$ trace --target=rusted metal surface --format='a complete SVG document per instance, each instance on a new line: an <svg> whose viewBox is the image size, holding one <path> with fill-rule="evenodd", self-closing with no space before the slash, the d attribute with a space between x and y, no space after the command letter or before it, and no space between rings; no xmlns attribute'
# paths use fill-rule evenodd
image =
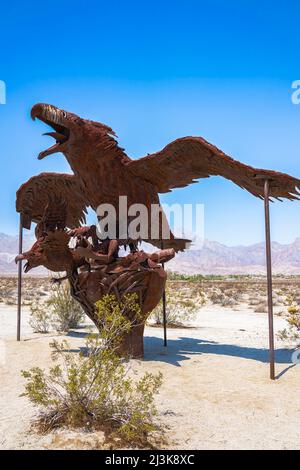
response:
<svg viewBox="0 0 300 470"><path fill-rule="evenodd" d="M166 290L164 289L162 296L162 304L163 318L163 322L164 340L164 347L167 347L167 324L166 305ZM161 246L162 251L164 247L164 246L162 240ZM162 267L164 268L164 263L162 263Z"/></svg>
<svg viewBox="0 0 300 470"><path fill-rule="evenodd" d="M66 201L68 206L66 225L70 228L74 228L85 223L85 218L87 206L84 195L84 191L80 184L80 180L74 175L69 174L47 173L42 173L32 177L28 181L21 185L16 194L16 210L21 213L23 219L22 222L24 228L30 228L31 222L39 223L44 215L45 208L49 203L51 198L54 195L61 200Z"/></svg>
<svg viewBox="0 0 300 470"><path fill-rule="evenodd" d="M160 225L158 238L151 239L151 206L159 203L159 194L194 183L196 179L217 175L225 177L260 199L265 198L268 274L268 293L272 291L268 197L298 199L300 180L289 175L268 170L257 169L236 161L200 137L184 137L169 144L161 151L137 160L131 160L117 142L114 131L104 124L84 119L51 105L37 104L31 110L32 119L37 118L53 128L53 132L47 133L57 141L51 148L38 154L40 159L57 152L63 152L74 174L43 173L30 179L20 187L17 193L16 209L20 214L23 227L30 228L31 222L36 223L36 242L28 252L20 254L16 259L21 267L21 259L26 259L25 271L41 265L53 271L66 271L73 295L81 304L92 320L97 324L93 303L107 293L114 292L119 299L128 292L137 292L141 303L144 320L163 295L166 276L162 263L173 257L175 252L186 248L188 240L176 239L170 232L170 239L163 238ZM102 203L113 205L118 215L119 197L126 194L128 207L137 203L145 205L148 210L148 237L142 238L160 249L162 241L165 250L151 254L136 250L136 244L127 239L108 240L101 242L94 235L95 229L80 227L85 221L86 208L90 206L95 210ZM143 324L127 340L124 348L133 352L136 357L143 354L142 343ZM132 253L120 259L117 250L121 244L128 245ZM165 296L163 300L164 316L164 344L166 344ZM71 249L69 243L71 237L77 238L76 247ZM265 179L272 179L272 185L266 186ZM269 308L270 328L272 308L270 303ZM92 244L87 240L92 235ZM273 343L270 333L270 348Z"/></svg>
<svg viewBox="0 0 300 470"><path fill-rule="evenodd" d="M20 341L21 337L21 316L22 294L22 259L20 259L18 265L18 273L17 300L17 341ZM23 230L21 218L20 216L19 229L19 255L23 254L22 253L23 239Z"/></svg>
<svg viewBox="0 0 300 470"><path fill-rule="evenodd" d="M167 347L167 326L166 309L166 293L165 288L162 295L163 319L163 323L164 337L164 347Z"/></svg>
<svg viewBox="0 0 300 470"><path fill-rule="evenodd" d="M96 238L96 226L78 228L70 231L66 228L67 214L67 206L52 195L37 226L36 233L37 239L29 251L22 253L20 244L20 253L16 258L20 268L22 260L26 261L24 268L26 273L35 267L42 266L54 272L66 272L65 278L69 281L72 295L81 305L85 312L98 328L102 326L95 308L95 303L107 294L114 294L120 302L126 294L136 294L140 304L142 317L133 321L132 329L124 337L119 349L119 353L136 357L143 357L143 335L146 319L159 302L163 294L167 276L162 264L173 258L175 254L174 249L161 250L154 253L149 253L134 250L126 256L119 257L119 250L120 242L116 240L109 240L101 241ZM123 314L132 320L132 312L127 311ZM70 239L75 239L76 243L74 247L70 247Z"/></svg>
<svg viewBox="0 0 300 470"><path fill-rule="evenodd" d="M51 105L37 104L32 108L31 117L39 119L52 127L54 132L47 134L56 139L56 144L49 149L39 154L40 159L56 152L63 152L75 175L61 175L53 173L44 173L31 179L21 187L17 194L17 211L23 214L24 220L37 222L42 215L49 194L60 192L66 199L69 207L68 226L75 227L81 224L86 206L91 206L95 211L102 202L112 204L118 213L120 195L127 195L128 206L137 203L143 203L149 210L149 234L151 226L150 204L159 204L158 193L168 192L174 188L184 187L199 178L206 178L212 175L223 176L258 197L264 198L264 181L256 175L272 177L271 197L278 198L297 199L299 194L297 188L300 184L300 180L289 175L268 170L257 169L234 160L216 147L199 137L186 137L176 140L168 145L161 151L137 160L131 160L117 143L113 129L103 124L84 119ZM186 240L176 240L171 234L171 240L164 240L165 249L173 247L176 251L183 250L186 246ZM160 240L154 240L149 236L147 241L160 248Z"/></svg>
<svg viewBox="0 0 300 470"><path fill-rule="evenodd" d="M265 219L265 228L266 250L267 281L268 310L269 334L269 353L270 373L270 377L273 381L275 378L275 362L274 339L273 314L272 282L272 272L271 249L270 222L269 207L270 183L269 179L264 179L264 197Z"/></svg>

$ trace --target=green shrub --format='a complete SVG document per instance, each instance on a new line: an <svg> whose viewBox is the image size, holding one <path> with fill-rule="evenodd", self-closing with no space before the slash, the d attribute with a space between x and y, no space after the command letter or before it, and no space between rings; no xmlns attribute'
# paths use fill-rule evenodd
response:
<svg viewBox="0 0 300 470"><path fill-rule="evenodd" d="M125 295L120 303L117 299L115 295L105 295L104 298L96 303L97 313L99 321L98 325L100 329L101 338L104 349L116 350L122 341L123 335L129 332L132 327L140 323L142 319L141 309L138 303L138 299L137 294L132 294L130 295ZM128 316L128 312L130 312L129 318Z"/></svg>
<svg viewBox="0 0 300 470"><path fill-rule="evenodd" d="M168 326L179 327L183 325L183 322L187 322L192 320L201 306L205 303L205 296L200 290L192 294L191 290L187 290L175 291L174 289L166 288L166 320ZM154 320L156 325L163 325L163 318L162 299L150 316L150 320Z"/></svg>
<svg viewBox="0 0 300 470"><path fill-rule="evenodd" d="M298 313L299 311L298 307L294 306L296 305L292 305L288 307L288 313L292 316Z"/></svg>
<svg viewBox="0 0 300 470"><path fill-rule="evenodd" d="M128 329L132 322L123 316L124 309L130 305L135 308L135 313L139 315L139 308L136 304L135 298L128 296L121 304L112 296L106 296L103 300L97 303L98 313L103 326L101 335L90 335L86 341L86 353L77 354L70 352L70 345L65 341L60 343L55 340L52 344L54 365L47 372L37 367L21 372L27 381L24 394L34 405L38 406L41 412L38 423L43 431L47 431L57 427L65 426L80 427L84 426L90 428L109 427L112 436L116 435L124 441L136 445L146 445L159 428L155 421L155 417L157 413L154 403L154 399L162 382L162 375L147 373L137 380L132 378L130 363L123 360L117 356L116 351L123 335Z"/></svg>
<svg viewBox="0 0 300 470"><path fill-rule="evenodd" d="M300 336L300 309L291 302L293 302L292 297L289 300L290 305L288 307L288 313L287 320L289 327L282 330L277 333L278 338L282 340L295 341L299 340Z"/></svg>
<svg viewBox="0 0 300 470"><path fill-rule="evenodd" d="M31 304L30 309L30 314L29 323L35 333L48 333L50 329L52 318L52 314L48 307L45 303L41 303L36 301Z"/></svg>
<svg viewBox="0 0 300 470"><path fill-rule="evenodd" d="M47 333L51 328L59 332L67 332L73 328L77 328L84 319L84 313L82 308L78 302L71 297L69 283L63 283L53 286L52 291L49 298L43 302L40 300L32 302L30 309L31 311L29 323L35 333Z"/></svg>
<svg viewBox="0 0 300 470"><path fill-rule="evenodd" d="M78 302L71 296L69 283L63 282L54 287L52 292L49 298L46 303L48 307L52 310L52 324L55 330L61 332L66 332L73 328L77 328L84 319L84 313L82 308Z"/></svg>

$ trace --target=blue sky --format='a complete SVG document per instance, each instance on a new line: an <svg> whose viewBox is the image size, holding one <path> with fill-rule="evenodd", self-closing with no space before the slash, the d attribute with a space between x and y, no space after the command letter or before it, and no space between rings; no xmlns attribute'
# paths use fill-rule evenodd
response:
<svg viewBox="0 0 300 470"><path fill-rule="evenodd" d="M1 5L0 47L0 79L7 83L7 105L0 105L0 155L2 166L0 177L0 201L1 215L0 232L16 233L18 221L14 206L16 188L31 176L43 171L70 171L62 154L56 154L38 162L36 155L48 145L48 139L40 135L46 131L44 124L30 121L29 112L34 102L49 102L85 117L104 122L113 127L118 134L120 143L131 157L135 158L160 149L175 138L186 135L201 135L235 158L255 166L270 168L300 176L300 107L291 103L291 83L300 78L300 44L299 23L300 5L295 2L243 1L117 1L29 1L25 2L15 1ZM163 202L200 203L205 204L205 237L230 245L255 243L264 240L263 210L262 203L229 182L219 178L212 178L162 197ZM300 202L272 204L272 238L287 244L300 234Z"/></svg>

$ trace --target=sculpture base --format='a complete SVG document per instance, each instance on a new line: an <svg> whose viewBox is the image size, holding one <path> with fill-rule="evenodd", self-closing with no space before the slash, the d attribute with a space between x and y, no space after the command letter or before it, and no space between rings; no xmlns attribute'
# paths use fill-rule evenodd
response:
<svg viewBox="0 0 300 470"><path fill-rule="evenodd" d="M144 358L144 329L145 325L143 324L141 325L133 326L130 332L127 333L124 337L117 351L118 355L126 357L128 356L134 359L140 359Z"/></svg>
<svg viewBox="0 0 300 470"><path fill-rule="evenodd" d="M110 265L106 265L94 271L85 271L79 272L75 270L67 276L71 287L71 294L81 305L87 315L93 322L99 330L101 330L95 304L107 294L114 294L119 301L127 294L135 294L137 295L141 316L135 319L133 313L129 311L123 313L128 319L132 319L132 329L124 335L117 351L120 356L136 358L144 358L144 344L143 337L146 320L151 312L159 302L162 297L165 286L167 275L163 268L149 257L157 257L164 261L164 257L170 256L170 250L165 250L149 255L141 251L120 259ZM135 322L139 322L136 326Z"/></svg>

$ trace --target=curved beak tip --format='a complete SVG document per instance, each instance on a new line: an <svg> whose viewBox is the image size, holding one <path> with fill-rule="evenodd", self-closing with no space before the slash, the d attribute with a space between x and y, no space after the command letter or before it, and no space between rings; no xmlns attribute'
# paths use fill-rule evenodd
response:
<svg viewBox="0 0 300 470"><path fill-rule="evenodd" d="M31 109L30 115L31 115L32 120L35 120L41 113L43 108L43 104L42 103L38 103L34 105L33 105Z"/></svg>
<svg viewBox="0 0 300 470"><path fill-rule="evenodd" d="M16 264L20 261L24 260L25 258L23 254L20 254L15 257L15 262Z"/></svg>
<svg viewBox="0 0 300 470"><path fill-rule="evenodd" d="M34 105L31 110L30 115L32 120L35 121L36 117L36 105Z"/></svg>

